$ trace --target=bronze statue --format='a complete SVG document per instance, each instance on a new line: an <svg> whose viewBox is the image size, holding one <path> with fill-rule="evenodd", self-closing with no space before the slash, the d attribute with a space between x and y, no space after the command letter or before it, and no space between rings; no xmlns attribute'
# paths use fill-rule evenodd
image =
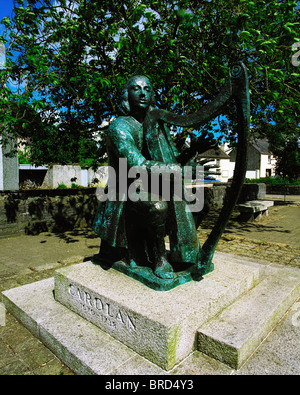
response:
<svg viewBox="0 0 300 395"><path fill-rule="evenodd" d="M188 116L179 116L163 110L155 109L153 86L146 76L135 76L129 79L123 89L120 109L121 115L112 122L107 133L107 149L110 168L116 173L110 176L116 180L114 198L100 202L94 228L101 238L101 246L99 255L95 256L95 260L112 266L156 289L169 289L181 283L199 278L213 270L212 258L214 250L232 211L244 177L246 159L247 139L249 124L249 98L245 66L239 63L231 71L230 76L222 90L215 100L196 113ZM126 189L122 188L122 182L129 186L138 179L128 177L130 169L137 168L137 173L145 171L150 176L161 169L174 175L181 173L187 159L178 152L165 123L183 126L197 125L214 117L231 98L235 98L238 105L240 128L239 145L240 143L239 170L233 183L234 192L232 195L230 204L223 208L220 218L204 246L200 247L193 215L185 199L178 199L174 179L170 182L171 194L169 199L165 199L161 192L164 175L160 181L160 187L153 193L140 181L137 199L131 199ZM169 237L170 251L166 252L164 239L166 235Z"/></svg>

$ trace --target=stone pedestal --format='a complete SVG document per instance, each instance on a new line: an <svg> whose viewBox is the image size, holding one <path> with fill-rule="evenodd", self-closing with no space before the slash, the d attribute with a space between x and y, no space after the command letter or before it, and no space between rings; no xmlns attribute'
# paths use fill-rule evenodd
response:
<svg viewBox="0 0 300 395"><path fill-rule="evenodd" d="M58 270L55 274L55 299L68 308L94 324L110 335L152 362L166 370L171 369L190 354L196 347L197 329L203 324L234 302L239 297L257 284L259 277L259 271L256 267L240 265L234 262L219 262L215 270L199 282L190 282L166 292L155 291L125 275L112 269L106 271L91 262L87 262Z"/></svg>
<svg viewBox="0 0 300 395"><path fill-rule="evenodd" d="M187 366L190 371L199 371L197 350L202 352L204 364L209 355L214 366L230 374L232 369L240 369L274 328L288 309L300 296L300 270L279 265L256 263L245 258L217 252L214 257L215 270L199 282L190 282L166 292L155 291L117 271L110 269L106 271L91 262L87 262L56 270L55 277L2 292L2 300L5 308L20 321L64 363L78 374L95 374L99 375L124 374L164 374L172 369L179 372Z"/></svg>

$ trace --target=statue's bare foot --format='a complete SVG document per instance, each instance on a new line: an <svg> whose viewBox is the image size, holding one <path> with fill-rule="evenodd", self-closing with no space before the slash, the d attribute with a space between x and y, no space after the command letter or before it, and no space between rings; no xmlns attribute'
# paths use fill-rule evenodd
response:
<svg viewBox="0 0 300 395"><path fill-rule="evenodd" d="M168 261L164 258L162 258L161 262L157 264L154 272L156 276L162 279L170 279L174 278L174 272L172 267Z"/></svg>

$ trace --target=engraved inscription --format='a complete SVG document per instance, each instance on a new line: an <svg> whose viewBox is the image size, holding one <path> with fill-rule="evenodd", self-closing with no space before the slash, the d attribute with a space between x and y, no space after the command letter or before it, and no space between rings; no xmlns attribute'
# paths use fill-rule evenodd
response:
<svg viewBox="0 0 300 395"><path fill-rule="evenodd" d="M107 325L111 328L116 328L120 326L126 328L130 331L137 331L133 321L127 313L119 308L115 306L111 303L106 302L105 300L95 296L76 285L70 283L69 288L69 294L80 303L83 311L88 313L93 316L97 316L98 320L99 318L103 324Z"/></svg>

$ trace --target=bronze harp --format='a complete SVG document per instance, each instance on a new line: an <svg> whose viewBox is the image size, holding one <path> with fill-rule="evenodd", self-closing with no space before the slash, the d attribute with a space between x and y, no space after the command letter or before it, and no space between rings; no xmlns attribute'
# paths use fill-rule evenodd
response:
<svg viewBox="0 0 300 395"><path fill-rule="evenodd" d="M149 112L144 122L144 131L148 145L148 149L154 160L160 158L155 158L159 152L159 147L157 147L157 140L152 137L157 123L162 121L172 125L184 127L194 127L209 121L217 116L229 101L234 100L236 104L238 125L237 142L237 155L233 180L230 188L226 195L226 198L219 216L214 226L202 248L202 259L201 266L206 267L210 267L216 247L236 204L243 185L247 167L247 156L250 122L250 99L247 70L245 66L242 62L238 62L231 67L227 80L219 93L212 102L202 107L199 111L189 115L178 115L165 110L155 109Z"/></svg>

